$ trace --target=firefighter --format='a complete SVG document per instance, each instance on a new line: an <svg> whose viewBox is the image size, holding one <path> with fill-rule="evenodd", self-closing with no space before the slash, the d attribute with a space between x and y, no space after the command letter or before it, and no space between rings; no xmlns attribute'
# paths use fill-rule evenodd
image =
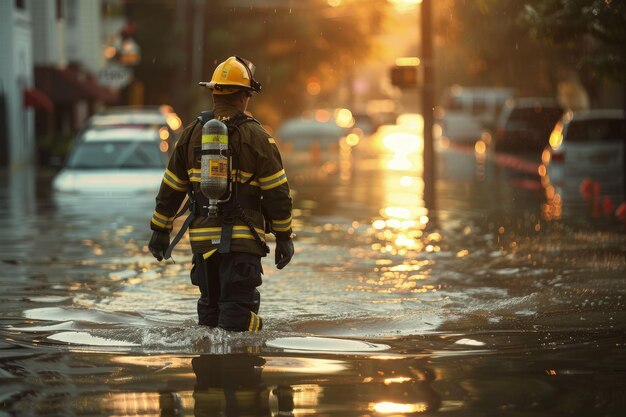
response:
<svg viewBox="0 0 626 417"><path fill-rule="evenodd" d="M294 252L292 237L292 200L280 153L273 138L261 127L260 123L245 113L250 97L261 90L261 85L253 78L254 66L247 60L233 55L216 67L210 82L198 83L212 91L214 106L212 111L203 113L197 120L187 126L177 143L162 180L150 226L153 231L149 244L149 250L157 260L166 259L188 224L190 241L193 254L191 276L192 283L200 287L200 297L197 304L199 324L228 330L257 332L262 329L262 321L258 314L260 295L257 288L262 282L261 258L269 252L265 237L265 232L274 234L276 240L275 264L279 270L289 264ZM228 149L211 152L204 150L203 126L220 125L219 121L226 124ZM202 192L203 174L228 178L228 188L215 208L215 200L210 201ZM191 213L171 245L170 236L174 219L185 209L178 211L186 196L189 196L187 204ZM216 158L215 165L203 170L203 158ZM222 162L219 158L228 158L228 164Z"/></svg>

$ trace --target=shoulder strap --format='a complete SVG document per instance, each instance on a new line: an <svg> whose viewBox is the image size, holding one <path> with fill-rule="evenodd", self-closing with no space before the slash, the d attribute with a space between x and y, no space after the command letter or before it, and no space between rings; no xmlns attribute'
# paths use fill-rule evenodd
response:
<svg viewBox="0 0 626 417"><path fill-rule="evenodd" d="M254 118L245 114L246 113L240 112L234 116L225 124L230 125L231 125L237 128L246 123L251 122L255 122L260 125L260 122Z"/></svg>
<svg viewBox="0 0 626 417"><path fill-rule="evenodd" d="M212 111L203 111L197 118L198 122L199 122L203 125L210 120L214 118L214 115Z"/></svg>

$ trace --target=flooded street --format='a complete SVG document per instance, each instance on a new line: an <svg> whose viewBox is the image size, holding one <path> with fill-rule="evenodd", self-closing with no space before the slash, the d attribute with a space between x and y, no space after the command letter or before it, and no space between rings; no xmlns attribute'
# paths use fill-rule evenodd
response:
<svg viewBox="0 0 626 417"><path fill-rule="evenodd" d="M196 326L197 288L189 283L190 244L186 237L173 252L174 261L157 263L146 249L155 195L87 197L51 194L46 178L28 170L2 175L0 201L2 237L0 306L0 416L43 415L241 416L316 415L332 416L425 415L484 416L505 413L518 416L624 416L626 382L626 234L623 224L594 217L586 205L567 206L547 195L533 162L451 146L439 146L436 209L424 209L419 153L401 156L360 152L359 148L311 163L309 153L285 153L284 158L294 201L295 259L281 272L273 266L273 253L264 259L261 311L265 326L259 334L238 334Z"/></svg>

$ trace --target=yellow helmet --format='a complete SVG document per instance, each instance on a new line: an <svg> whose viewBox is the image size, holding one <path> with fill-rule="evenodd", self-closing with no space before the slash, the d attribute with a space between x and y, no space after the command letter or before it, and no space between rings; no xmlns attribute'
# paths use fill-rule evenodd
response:
<svg viewBox="0 0 626 417"><path fill-rule="evenodd" d="M212 90L214 94L231 94L243 90L260 92L262 85L253 78L255 66L249 61L237 56L231 56L217 66L210 82L199 82L199 84Z"/></svg>

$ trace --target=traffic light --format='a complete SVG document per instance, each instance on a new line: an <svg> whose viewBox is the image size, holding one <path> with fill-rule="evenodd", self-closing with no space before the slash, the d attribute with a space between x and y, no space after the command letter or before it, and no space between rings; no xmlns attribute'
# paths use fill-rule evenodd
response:
<svg viewBox="0 0 626 417"><path fill-rule="evenodd" d="M396 66L392 67L390 73L391 80L391 84L402 89L416 88L419 86L418 79L418 73L417 66L410 65L412 66Z"/></svg>

